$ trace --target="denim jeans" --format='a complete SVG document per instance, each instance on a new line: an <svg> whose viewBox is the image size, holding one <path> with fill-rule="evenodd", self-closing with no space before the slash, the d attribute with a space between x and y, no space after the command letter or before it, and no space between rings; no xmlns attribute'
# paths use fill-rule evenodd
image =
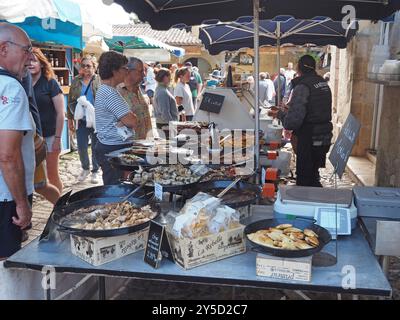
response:
<svg viewBox="0 0 400 320"><path fill-rule="evenodd" d="M97 162L94 150L96 145L98 141L95 133L93 128L86 128L86 120L79 120L78 125L76 132L79 156L82 168L82 169L86 170L90 170L90 165L88 151L89 135L91 139L92 153L92 172L94 173L98 171L99 167L98 160Z"/></svg>
<svg viewBox="0 0 400 320"><path fill-rule="evenodd" d="M113 151L126 148L132 146L132 144L122 145L105 145L98 141L95 149L96 157L102 169L103 174L102 177L104 185L120 184L120 179L123 178L123 171L116 168L112 167L105 155Z"/></svg>

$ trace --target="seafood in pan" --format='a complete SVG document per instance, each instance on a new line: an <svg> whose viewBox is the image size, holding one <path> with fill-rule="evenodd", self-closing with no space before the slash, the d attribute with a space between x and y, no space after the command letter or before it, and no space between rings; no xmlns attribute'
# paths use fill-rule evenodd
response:
<svg viewBox="0 0 400 320"><path fill-rule="evenodd" d="M201 180L201 182L203 182L215 180L224 180L241 176L244 177L249 176L253 174L253 171L249 168L243 167L239 167L229 166L227 167L221 167L216 169L212 169L208 171L208 172Z"/></svg>
<svg viewBox="0 0 400 320"><path fill-rule="evenodd" d="M186 168L180 164L175 165L167 166L161 166L150 169L148 171L140 170L137 171L132 180L133 183L141 184L147 181L153 181L159 184L164 185L169 185L173 186L190 184L199 181L200 176L195 174L188 168Z"/></svg>
<svg viewBox="0 0 400 320"><path fill-rule="evenodd" d="M96 205L76 210L65 218L67 221L80 220L80 222L72 225L73 228L88 230L106 230L115 229L134 226L145 223L157 216L157 213L152 210L149 205L140 208L133 206L130 202L126 201L122 203L119 203Z"/></svg>
<svg viewBox="0 0 400 320"><path fill-rule="evenodd" d="M282 224L275 227L272 227L267 229L259 230L253 233L246 235L250 240L258 244L276 249L291 250L300 250L311 249L319 246L318 236L313 230L307 229L302 230L294 227L290 224Z"/></svg>
<svg viewBox="0 0 400 320"><path fill-rule="evenodd" d="M130 164L137 164L139 162L143 162L143 160L142 158L130 153L122 153L124 154L120 154L118 157L123 163Z"/></svg>

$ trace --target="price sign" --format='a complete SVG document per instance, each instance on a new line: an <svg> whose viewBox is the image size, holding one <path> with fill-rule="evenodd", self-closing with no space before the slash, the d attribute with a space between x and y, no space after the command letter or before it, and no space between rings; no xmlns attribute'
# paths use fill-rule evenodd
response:
<svg viewBox="0 0 400 320"><path fill-rule="evenodd" d="M206 92L203 96L199 109L205 111L213 113L220 113L225 97L225 96Z"/></svg>
<svg viewBox="0 0 400 320"><path fill-rule="evenodd" d="M359 121L350 113L334 145L330 154L329 159L335 169L336 173L338 174L339 178L341 178L346 166L348 160L359 133L361 125Z"/></svg>
<svg viewBox="0 0 400 320"><path fill-rule="evenodd" d="M154 183L154 188L155 198L161 201L163 200L163 186L157 183Z"/></svg>
<svg viewBox="0 0 400 320"><path fill-rule="evenodd" d="M174 262L172 252L169 241L167 235L165 231L165 226L161 225L154 221L151 221L150 224L147 243L145 248L144 261L148 264L157 269L160 265L162 258L165 257L173 262Z"/></svg>

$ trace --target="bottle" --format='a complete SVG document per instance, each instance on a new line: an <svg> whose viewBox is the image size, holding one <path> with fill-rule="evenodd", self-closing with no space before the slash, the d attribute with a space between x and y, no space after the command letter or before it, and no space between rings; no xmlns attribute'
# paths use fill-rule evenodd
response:
<svg viewBox="0 0 400 320"><path fill-rule="evenodd" d="M61 86L64 86L64 78L63 77L59 77L59 82Z"/></svg>
<svg viewBox="0 0 400 320"><path fill-rule="evenodd" d="M58 58L54 58L54 67L59 67L59 59Z"/></svg>
<svg viewBox="0 0 400 320"><path fill-rule="evenodd" d="M54 62L53 55L52 53L49 53L49 59L48 57L49 63L52 65L50 66L54 66Z"/></svg>

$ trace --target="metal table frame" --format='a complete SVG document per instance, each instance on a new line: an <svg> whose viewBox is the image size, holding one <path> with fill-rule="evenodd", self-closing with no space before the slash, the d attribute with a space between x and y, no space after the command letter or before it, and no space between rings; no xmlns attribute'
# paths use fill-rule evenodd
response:
<svg viewBox="0 0 400 320"><path fill-rule="evenodd" d="M249 248L246 253L188 270L184 270L179 266L167 260L162 261L160 269L154 269L143 262L143 251L138 252L100 266L95 267L83 261L71 254L69 247L69 237L61 241L59 235L51 240L39 243L37 239L6 260L4 264L5 268L18 268L40 270L47 266L51 266L58 272L99 275L99 299L106 299L105 276L111 276L179 282L200 283L212 285L225 285L239 287L252 287L270 289L293 290L298 294L302 296L301 290L342 294L367 295L391 297L392 289L360 228L356 227L351 236L346 236L339 238L338 245L339 249L338 262L335 266L327 267L312 267L312 282L306 282L272 279L256 276L255 267L256 253ZM349 265L356 269L356 287L347 289L343 288L343 268ZM244 223L269 218L272 212L272 206L262 206L265 212L252 214L254 215ZM335 254L335 244L331 241L323 250ZM50 291L46 297L51 298Z"/></svg>

